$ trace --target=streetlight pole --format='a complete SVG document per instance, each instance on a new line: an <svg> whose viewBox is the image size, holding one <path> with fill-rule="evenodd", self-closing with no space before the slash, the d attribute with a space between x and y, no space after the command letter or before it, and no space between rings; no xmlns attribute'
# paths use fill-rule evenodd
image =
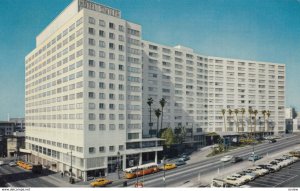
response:
<svg viewBox="0 0 300 191"><path fill-rule="evenodd" d="M164 187L166 187L166 183L165 170L165 157L164 155L163 162L163 175Z"/></svg>
<svg viewBox="0 0 300 191"><path fill-rule="evenodd" d="M72 170L72 156L73 158L72 153L72 149L69 153L68 151L67 154L70 153L71 160L70 163L70 167L69 171L70 173L70 177L69 182L72 183L73 183Z"/></svg>
<svg viewBox="0 0 300 191"><path fill-rule="evenodd" d="M118 179L120 179L119 168L119 161L120 153L118 150L117 155L117 169Z"/></svg>

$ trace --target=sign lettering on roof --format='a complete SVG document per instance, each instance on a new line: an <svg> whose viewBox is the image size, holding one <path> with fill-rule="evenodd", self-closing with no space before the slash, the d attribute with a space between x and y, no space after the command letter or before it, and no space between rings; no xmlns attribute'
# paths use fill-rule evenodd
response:
<svg viewBox="0 0 300 191"><path fill-rule="evenodd" d="M115 9L98 4L91 2L87 0L78 0L79 11L83 8L89 9L95 11L106 14L111 16L120 18L120 11Z"/></svg>

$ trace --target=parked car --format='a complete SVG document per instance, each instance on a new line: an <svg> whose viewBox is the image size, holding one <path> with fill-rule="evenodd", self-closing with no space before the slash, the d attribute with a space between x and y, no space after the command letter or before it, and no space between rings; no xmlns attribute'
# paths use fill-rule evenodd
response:
<svg viewBox="0 0 300 191"><path fill-rule="evenodd" d="M219 160L223 162L227 162L231 160L232 160L233 156L229 155L223 157Z"/></svg>
<svg viewBox="0 0 300 191"><path fill-rule="evenodd" d="M249 180L251 179L247 176L244 176L238 173L235 173L230 176L233 177L234 177L241 180L243 184L244 183L251 181Z"/></svg>
<svg viewBox="0 0 300 191"><path fill-rule="evenodd" d="M173 169L177 167L176 164L172 163L168 163L166 164L161 166L160 169L163 170L169 170Z"/></svg>
<svg viewBox="0 0 300 191"><path fill-rule="evenodd" d="M16 162L15 161L11 161L11 163L10 161L8 165L11 167L17 166Z"/></svg>
<svg viewBox="0 0 300 191"><path fill-rule="evenodd" d="M263 175L270 173L269 172L269 170L258 166L255 167L256 171L263 173L261 174Z"/></svg>
<svg viewBox="0 0 300 191"><path fill-rule="evenodd" d="M268 171L272 173L275 172L276 170L276 168L272 166L274 165L266 164L259 164L261 165L257 165L260 167L264 169L270 170Z"/></svg>
<svg viewBox="0 0 300 191"><path fill-rule="evenodd" d="M232 185L237 186L241 186L243 183L243 181L234 177L229 176L225 178L224 181L225 182Z"/></svg>
<svg viewBox="0 0 300 191"><path fill-rule="evenodd" d="M245 169L247 170L243 170L242 172L254 177L255 178L257 178L259 176L258 172L253 171L249 169Z"/></svg>
<svg viewBox="0 0 300 191"><path fill-rule="evenodd" d="M190 157L188 155L184 154L183 155L182 154L180 158L184 160L185 161L190 160Z"/></svg>
<svg viewBox="0 0 300 191"><path fill-rule="evenodd" d="M93 187L102 187L112 183L112 181L104 178L101 178L97 179L89 184L92 186Z"/></svg>
<svg viewBox="0 0 300 191"><path fill-rule="evenodd" d="M243 161L243 158L241 157L235 156L237 157L233 157L231 161L233 163L237 163Z"/></svg>
<svg viewBox="0 0 300 191"><path fill-rule="evenodd" d="M185 160L184 160L181 158L180 158L176 160L175 163L176 166L185 165L186 164Z"/></svg>
<svg viewBox="0 0 300 191"><path fill-rule="evenodd" d="M240 173L240 175L245 177L250 180L250 181L255 179L256 175L255 177L255 174L251 173L247 173L243 171L242 172L238 172L239 175Z"/></svg>
<svg viewBox="0 0 300 191"><path fill-rule="evenodd" d="M279 161L274 160L269 163L274 166L274 168L275 166L277 170L280 170L282 167Z"/></svg>
<svg viewBox="0 0 300 191"><path fill-rule="evenodd" d="M258 160L262 158L263 157L258 155L252 154L251 154L248 159L250 161L254 161Z"/></svg>
<svg viewBox="0 0 300 191"><path fill-rule="evenodd" d="M271 139L270 138L269 143L273 143L277 142L276 139Z"/></svg>

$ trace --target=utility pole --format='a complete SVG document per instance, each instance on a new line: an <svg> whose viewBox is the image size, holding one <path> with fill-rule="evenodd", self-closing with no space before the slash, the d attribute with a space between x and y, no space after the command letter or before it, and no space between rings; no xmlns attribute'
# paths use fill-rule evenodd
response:
<svg viewBox="0 0 300 191"><path fill-rule="evenodd" d="M166 183L165 170L165 157L164 155L163 162L163 175L164 187L166 187Z"/></svg>
<svg viewBox="0 0 300 191"><path fill-rule="evenodd" d="M67 152L67 154L70 153L71 159L70 163L70 167L69 171L70 173L70 177L69 181L72 185L73 183L72 170L72 149L71 152Z"/></svg>

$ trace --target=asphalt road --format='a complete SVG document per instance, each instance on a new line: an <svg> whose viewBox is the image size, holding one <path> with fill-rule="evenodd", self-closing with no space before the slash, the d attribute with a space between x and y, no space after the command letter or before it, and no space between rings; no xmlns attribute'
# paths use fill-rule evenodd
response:
<svg viewBox="0 0 300 191"><path fill-rule="evenodd" d="M57 185L53 184L42 178L43 177L47 176L49 174L44 174L40 175L34 174L30 171L27 171L18 167L11 167L7 165L4 165L0 167L0 187L57 187Z"/></svg>
<svg viewBox="0 0 300 191"><path fill-rule="evenodd" d="M178 167L178 168L165 172L166 176L166 187L172 187L172 185L178 185L178 181L183 183L197 177L200 172L202 177L203 176L208 173L213 171L217 171L218 168L222 167L222 162L220 162L220 158L221 158L225 155L229 155L240 156L244 158L248 158L253 149L252 145L247 147L241 148L219 156L212 157L208 159L199 162ZM291 137L287 139L283 139L279 140L275 143L264 143L257 145L255 145L254 149L256 154L261 155L271 154L277 152L275 151L281 150L285 148L290 148L292 149L294 145L300 144L299 134L298 136ZM139 178L144 180L144 187L164 187L163 176L163 172L153 174L149 175ZM131 179L133 180L128 180L128 186L132 186L136 181L136 179ZM110 185L115 187L118 186L122 186L122 182ZM235 164L228 163L224 166L230 166Z"/></svg>
<svg viewBox="0 0 300 191"><path fill-rule="evenodd" d="M200 171L201 177L210 172L215 171L223 165L219 159L225 155L233 155L242 157L247 158L252 151L253 148L251 146L237 149L223 155L217 156L191 164L185 165L169 171L165 171L166 177L166 186L171 187L181 182L183 183L197 177ZM50 174L37 175L25 170L18 167L10 167L7 165L3 165L5 166L0 166L0 187L12 186L17 187L58 187L61 185L58 183L56 184L47 177ZM279 150L286 148L290 148L292 149L295 144L300 144L300 137L298 134L297 136L279 140L275 143L265 143L255 146L255 153L257 154L264 155L268 153L271 154ZM149 175L139 178L144 179L145 187L164 187L163 176L163 172L153 174ZM114 182L111 186L115 187L122 186L123 181L118 182ZM128 180L128 186L132 186L136 181L136 179L131 179L133 180ZM229 163L224 165L226 166L235 165L230 163Z"/></svg>
<svg viewBox="0 0 300 191"><path fill-rule="evenodd" d="M295 163L284 168L279 171L274 173L270 173L264 176L258 178L253 181L250 182L246 185L249 185L251 187L300 187L300 183L299 179L300 175L300 163L299 161Z"/></svg>

